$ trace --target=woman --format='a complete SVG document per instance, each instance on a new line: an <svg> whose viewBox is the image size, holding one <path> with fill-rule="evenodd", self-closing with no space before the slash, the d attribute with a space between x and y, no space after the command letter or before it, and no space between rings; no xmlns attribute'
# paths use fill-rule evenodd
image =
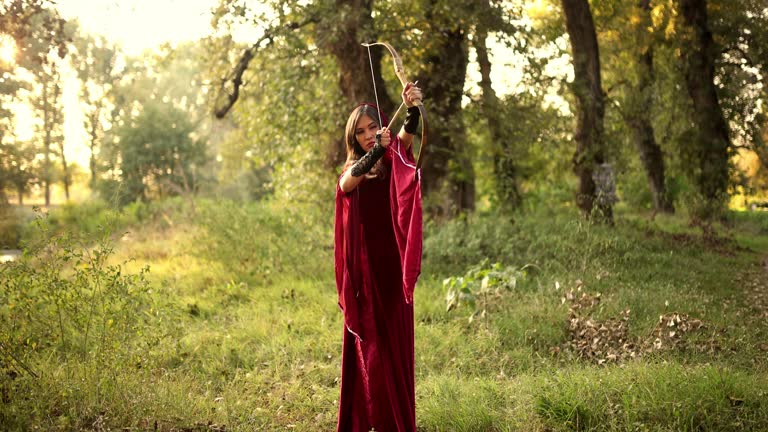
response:
<svg viewBox="0 0 768 432"><path fill-rule="evenodd" d="M421 247L421 216L420 187L413 162L411 146L419 120L419 110L415 105L422 97L421 90L410 83L402 93L403 101L409 107L404 126L393 140L382 114L372 104L361 104L352 111L346 126L347 163L337 186L336 205L335 262L339 303L344 315L341 391L337 431L415 431L413 288L420 269Z"/></svg>

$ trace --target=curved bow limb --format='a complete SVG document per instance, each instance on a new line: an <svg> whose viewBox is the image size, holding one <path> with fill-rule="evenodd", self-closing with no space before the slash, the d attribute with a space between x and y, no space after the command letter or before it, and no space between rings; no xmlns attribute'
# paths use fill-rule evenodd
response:
<svg viewBox="0 0 768 432"><path fill-rule="evenodd" d="M396 75L404 88L408 84L409 80L407 79L401 58L395 49L388 42L375 42L371 43L362 43L363 46L368 47L378 45L384 46L388 50L392 57L394 62L394 70ZM423 157L427 142L428 123L425 109L422 100L418 100L413 103L419 109L422 120L422 132L419 153L416 158L416 167L417 175L423 163ZM394 121L393 117L390 121Z"/></svg>

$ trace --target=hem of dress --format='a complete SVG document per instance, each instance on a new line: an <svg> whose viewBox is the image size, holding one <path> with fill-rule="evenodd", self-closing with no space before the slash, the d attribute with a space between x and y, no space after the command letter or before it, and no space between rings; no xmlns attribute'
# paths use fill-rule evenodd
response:
<svg viewBox="0 0 768 432"><path fill-rule="evenodd" d="M358 340L362 342L363 340L358 334L351 330L352 329L348 326L345 326L347 330L348 331L355 336Z"/></svg>

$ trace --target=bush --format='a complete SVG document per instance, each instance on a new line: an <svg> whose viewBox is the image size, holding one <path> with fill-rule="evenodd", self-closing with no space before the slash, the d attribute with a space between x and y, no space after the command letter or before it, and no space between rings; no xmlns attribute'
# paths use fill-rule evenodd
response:
<svg viewBox="0 0 768 432"><path fill-rule="evenodd" d="M425 227L424 252L424 269L440 275L463 273L471 267L487 259L494 262L508 263L511 257L515 255L514 235L517 230L511 216L501 213L494 213L485 215L472 215L450 221L441 225L429 224Z"/></svg>
<svg viewBox="0 0 768 432"><path fill-rule="evenodd" d="M17 249L21 237L22 227L22 223L16 211L11 206L0 204L0 249Z"/></svg>
<svg viewBox="0 0 768 432"><path fill-rule="evenodd" d="M526 280L530 266L525 266L519 270L513 267L504 267L499 263L492 264L485 260L462 276L445 278L442 285L446 290L446 310L450 311L464 304L471 306L472 312L469 318L471 323L477 315L483 319L505 292L517 290L519 285Z"/></svg>
<svg viewBox="0 0 768 432"><path fill-rule="evenodd" d="M52 208L49 212L49 216L46 223L51 231L58 232L71 231L83 236L92 236L104 230L115 231L118 225L123 225L121 218L121 212L116 209L110 207L103 201L97 200L80 203L75 203L69 202L59 207ZM31 227L31 232L40 232L38 223Z"/></svg>
<svg viewBox="0 0 768 432"><path fill-rule="evenodd" d="M206 232L199 241L206 246L200 253L223 263L233 272L261 281L268 281L284 272L294 277L305 277L325 274L331 267L333 246L332 229L333 223L325 212L320 209L293 204L289 206L273 202L240 203L228 200L200 201L195 220Z"/></svg>
<svg viewBox="0 0 768 432"><path fill-rule="evenodd" d="M35 364L52 356L59 358L63 361L74 360L96 375L122 364L140 364L147 345L154 343L149 330L158 318L158 308L154 305L145 276L149 268L144 268L137 274L126 274L123 270L125 264L110 264L109 260L113 253L108 231L101 231L99 237L65 234L54 234L47 218L40 217L33 223L38 231L37 240L29 244L20 260L2 265L0 273L0 320L5 323L0 330L0 363L3 389L13 385L12 377L27 373L36 375Z"/></svg>
<svg viewBox="0 0 768 432"><path fill-rule="evenodd" d="M120 208L111 205L101 200L96 200L80 203L67 203L59 207L55 207L50 210L46 221L47 229L54 233L62 234L66 232L75 233L78 237L95 239L104 232L120 234L130 226L139 224L153 219L162 214L171 212L186 215L184 211L188 206L179 198L166 200L159 202L148 202L136 201ZM28 242L41 241L37 236L43 233L37 223L27 223L21 227L21 243Z"/></svg>

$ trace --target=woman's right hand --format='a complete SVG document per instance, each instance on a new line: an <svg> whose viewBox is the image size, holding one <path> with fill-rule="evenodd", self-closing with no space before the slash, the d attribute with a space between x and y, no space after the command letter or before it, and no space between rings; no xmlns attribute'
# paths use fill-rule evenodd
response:
<svg viewBox="0 0 768 432"><path fill-rule="evenodd" d="M416 83L408 82L405 87L401 94L403 101L408 108L412 107L420 103L423 98L423 94L420 88L416 87Z"/></svg>

